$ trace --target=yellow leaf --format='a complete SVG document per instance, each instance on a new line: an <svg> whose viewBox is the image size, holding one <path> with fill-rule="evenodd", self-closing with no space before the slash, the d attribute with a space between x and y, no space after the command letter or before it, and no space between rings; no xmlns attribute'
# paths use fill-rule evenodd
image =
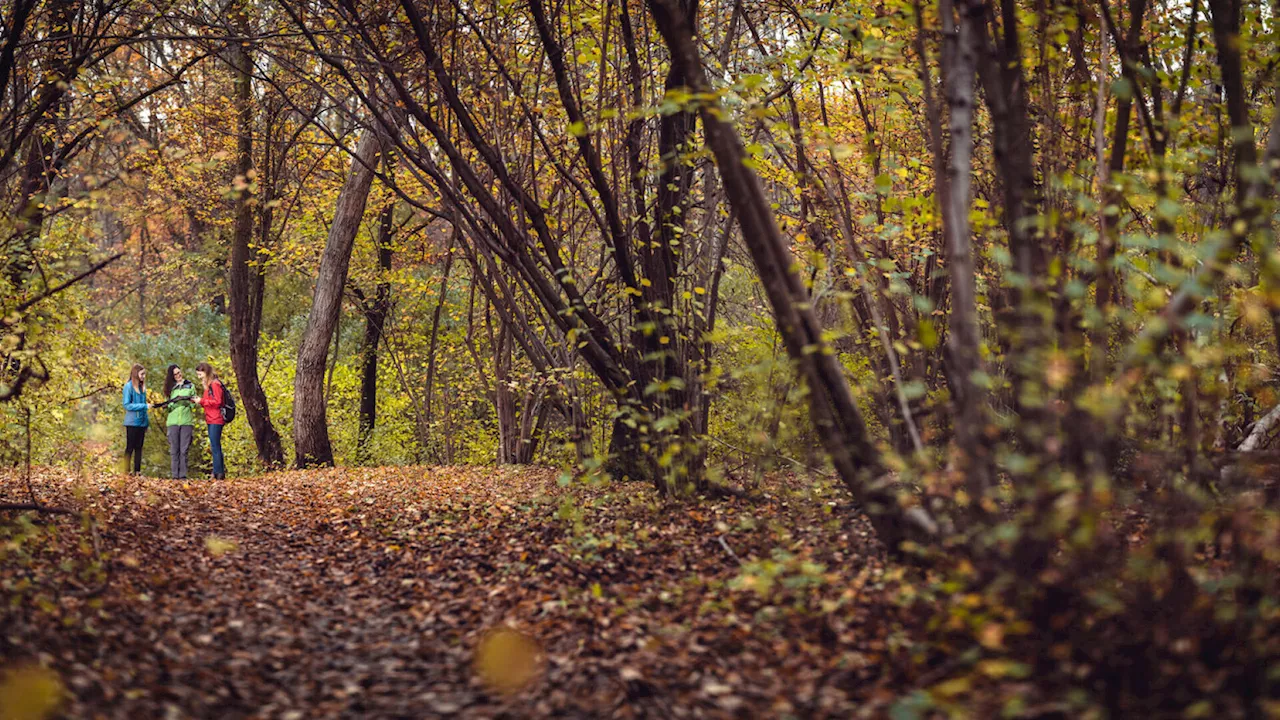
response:
<svg viewBox="0 0 1280 720"><path fill-rule="evenodd" d="M937 695L946 698L951 698L965 693L971 688L971 680L968 676L963 676L945 681L934 686L932 690Z"/></svg>
<svg viewBox="0 0 1280 720"><path fill-rule="evenodd" d="M1004 659L993 659L980 661L977 666L978 671L987 676L995 679L1010 677L1025 677L1028 671L1025 666L1010 660Z"/></svg>
<svg viewBox="0 0 1280 720"><path fill-rule="evenodd" d="M502 628L487 633L477 648L474 660L475 672L489 685L502 693L513 693L527 686L540 672L541 651L535 640L512 628Z"/></svg>
<svg viewBox="0 0 1280 720"><path fill-rule="evenodd" d="M238 547L235 542L212 535L205 538L205 547L208 553L214 557L219 557L229 552L235 551Z"/></svg>
<svg viewBox="0 0 1280 720"><path fill-rule="evenodd" d="M63 686L57 674L52 670L36 666L27 666L6 672L0 680L0 720L42 720L51 715L61 702L64 692Z"/></svg>

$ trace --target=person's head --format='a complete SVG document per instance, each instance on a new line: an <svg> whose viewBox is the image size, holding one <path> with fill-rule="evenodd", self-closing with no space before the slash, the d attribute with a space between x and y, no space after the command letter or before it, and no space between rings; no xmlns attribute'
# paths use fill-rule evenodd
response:
<svg viewBox="0 0 1280 720"><path fill-rule="evenodd" d="M167 367L164 388L165 395L167 396L171 394L174 387L185 380L182 369L177 364L172 364Z"/></svg>
<svg viewBox="0 0 1280 720"><path fill-rule="evenodd" d="M206 386L218 378L217 374L209 363L205 362L201 362L196 367L196 374L201 383Z"/></svg>
<svg viewBox="0 0 1280 720"><path fill-rule="evenodd" d="M145 384L146 369L140 364L135 364L132 365L130 373L130 380L135 389L141 390Z"/></svg>

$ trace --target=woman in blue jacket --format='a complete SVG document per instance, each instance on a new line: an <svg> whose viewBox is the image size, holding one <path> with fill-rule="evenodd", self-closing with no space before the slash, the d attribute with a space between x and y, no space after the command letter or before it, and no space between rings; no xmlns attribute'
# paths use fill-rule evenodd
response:
<svg viewBox="0 0 1280 720"><path fill-rule="evenodd" d="M141 475L141 465L143 444L149 423L148 404L145 392L145 382L146 370L141 364L134 364L131 369L129 381L125 383L122 389L122 403L125 411L124 420L126 435L126 468L132 459L132 474Z"/></svg>

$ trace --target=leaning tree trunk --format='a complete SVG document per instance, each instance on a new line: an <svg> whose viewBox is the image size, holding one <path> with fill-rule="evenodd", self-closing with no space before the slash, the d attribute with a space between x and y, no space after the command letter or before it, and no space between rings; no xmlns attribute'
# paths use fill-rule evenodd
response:
<svg viewBox="0 0 1280 720"><path fill-rule="evenodd" d="M276 468L284 465L284 453L280 437L271 420L266 396L257 372L259 333L263 292L263 266L258 262L252 269L250 243L254 224L248 176L252 166L252 135L253 115L249 53L240 42L231 43L232 63L235 70L235 96L237 108L237 144L236 175L245 186L236 198L236 216L232 239L229 275L230 355L240 394L245 417L252 431L260 462L267 468Z"/></svg>
<svg viewBox="0 0 1280 720"><path fill-rule="evenodd" d="M936 534L936 524L921 508L907 508L887 476L880 454L870 438L839 363L822 333L805 286L793 270L794 260L778 228L758 176L746 163L747 156L738 132L724 120L728 112L716 101L708 101L698 107L708 143L715 157L728 198L771 305L779 331L792 358L808 386L812 420L837 471L888 547L896 549L902 541ZM694 41L694 17L684 0L649 0L649 7L671 55L671 63L678 66L696 97L714 97Z"/></svg>
<svg viewBox="0 0 1280 720"><path fill-rule="evenodd" d="M295 461L299 468L334 465L333 452L328 432L324 392L324 375L327 353L338 318L353 246L365 209L380 148L380 141L376 132L371 130L365 132L356 149L350 173L339 194L332 223L318 272L311 308L299 351L295 379L294 421Z"/></svg>
<svg viewBox="0 0 1280 720"><path fill-rule="evenodd" d="M393 251L391 245L395 203L390 203L383 209L380 219L377 252L380 275L373 299L365 307L365 330L363 343L358 442L361 455L366 455L376 422L378 350L390 304L391 287L387 274L391 271Z"/></svg>

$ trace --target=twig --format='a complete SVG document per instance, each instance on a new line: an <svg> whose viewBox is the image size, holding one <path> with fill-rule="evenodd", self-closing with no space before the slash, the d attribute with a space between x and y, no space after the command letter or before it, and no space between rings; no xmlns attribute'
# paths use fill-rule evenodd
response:
<svg viewBox="0 0 1280 720"><path fill-rule="evenodd" d="M9 511L32 511L45 514L70 515L74 515L73 511L58 507L45 506L35 503L0 503L0 512Z"/></svg>
<svg viewBox="0 0 1280 720"><path fill-rule="evenodd" d="M722 536L717 538L718 542L728 555L736 562L741 563L742 561L726 542Z"/></svg>
<svg viewBox="0 0 1280 720"><path fill-rule="evenodd" d="M827 477L835 477L834 473L808 465L796 459L778 453L774 453L775 457L788 461L807 471ZM713 437L706 438L749 457L753 456L760 459L765 459L767 456L762 453L748 451L735 446Z"/></svg>
<svg viewBox="0 0 1280 720"><path fill-rule="evenodd" d="M68 399L63 401L64 404L74 402L88 398L108 390L114 389L109 385L101 387L82 395Z"/></svg>
<svg viewBox="0 0 1280 720"><path fill-rule="evenodd" d="M35 494L31 479L31 429L30 416L31 414L29 406L24 406L24 413L25 439L25 469L24 478L26 487L32 504L37 506L40 504Z"/></svg>
<svg viewBox="0 0 1280 720"><path fill-rule="evenodd" d="M22 303L14 309L18 312L25 311L37 303L52 296L90 276L124 256L123 252L115 255L92 266L83 272L52 288L46 290L39 295Z"/></svg>

